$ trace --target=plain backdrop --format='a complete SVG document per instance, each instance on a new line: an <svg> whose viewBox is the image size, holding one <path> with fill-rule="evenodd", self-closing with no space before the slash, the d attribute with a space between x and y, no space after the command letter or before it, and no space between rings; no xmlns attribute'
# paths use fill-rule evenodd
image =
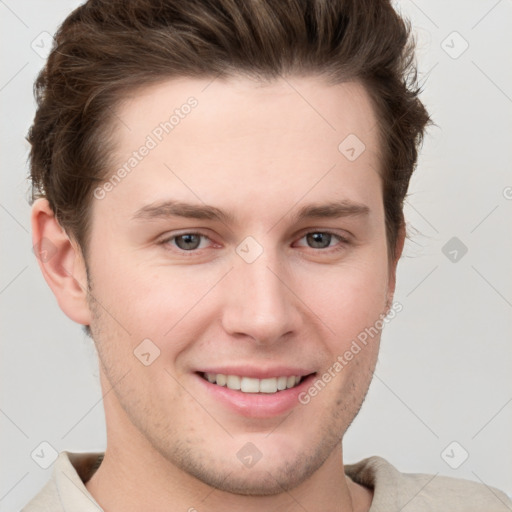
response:
<svg viewBox="0 0 512 512"><path fill-rule="evenodd" d="M512 245L512 66L512 2L491 0L401 0L394 5L412 21L418 42L419 71L424 90L422 97L437 125L429 129L405 206L410 238L399 266L396 297L404 309L385 329L376 375L362 410L344 439L345 460L350 463L371 455L382 455L403 471L436 473L483 482L512 494L512 276L511 267ZM0 213L2 242L0 286L1 316L1 456L0 511L19 510L51 476L52 466L42 469L30 456L45 441L57 451L92 451L105 449L105 428L95 351L91 340L62 313L42 277L32 250L29 221L26 134L34 116L33 81L43 65L51 35L78 2L69 0L1 0L0 5L1 62L0 73L1 180Z"/></svg>

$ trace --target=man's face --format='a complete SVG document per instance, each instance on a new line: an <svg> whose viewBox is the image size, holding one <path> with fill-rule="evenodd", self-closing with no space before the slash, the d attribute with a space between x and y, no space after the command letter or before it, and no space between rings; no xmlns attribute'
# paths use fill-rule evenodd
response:
<svg viewBox="0 0 512 512"><path fill-rule="evenodd" d="M92 204L92 233L88 263L91 286L91 328L99 354L104 386L115 389L104 398L110 447L139 451L163 468L175 466L217 488L245 494L273 494L301 483L323 464L339 464L341 438L358 411L369 386L378 351L377 335L350 360L332 370L360 333L380 319L393 290L393 266L388 260L375 115L363 87L353 82L331 87L314 78L294 78L263 86L244 79L221 81L183 79L162 83L134 94L117 109L115 166L109 178L133 156L128 172L98 193ZM226 215L196 218L182 214L209 206ZM331 368L332 379L312 398L307 390ZM176 108L173 130L161 128ZM338 215L326 215L323 206L337 204ZM170 205L178 202L190 204L177 215ZM293 376L302 377L298 386L273 392L276 388L294 384ZM317 215L298 216L313 205ZM181 107L193 96L192 108Z"/></svg>

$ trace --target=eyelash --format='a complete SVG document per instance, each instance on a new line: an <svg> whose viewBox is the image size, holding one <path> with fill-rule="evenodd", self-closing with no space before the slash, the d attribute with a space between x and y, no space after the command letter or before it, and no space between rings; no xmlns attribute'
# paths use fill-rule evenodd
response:
<svg viewBox="0 0 512 512"><path fill-rule="evenodd" d="M350 241L346 238L339 234L331 231L317 230L313 230L305 233L298 239L301 240L311 234L315 234L319 233L324 234L328 234L339 240L340 244L333 247L319 248L307 247L317 252L332 253L343 250L345 246L350 244ZM176 234L170 237L167 237L159 242L157 243L160 245L165 246L179 237L187 235L195 235L211 241L211 240L206 234L195 231L188 231L182 233ZM197 255L202 249L183 250L174 245L172 250L176 250L181 254L192 256Z"/></svg>

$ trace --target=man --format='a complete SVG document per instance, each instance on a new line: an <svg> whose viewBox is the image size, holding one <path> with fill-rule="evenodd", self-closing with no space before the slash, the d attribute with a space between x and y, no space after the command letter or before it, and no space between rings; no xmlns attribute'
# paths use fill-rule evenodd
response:
<svg viewBox="0 0 512 512"><path fill-rule="evenodd" d="M364 400L376 362L382 325L398 308L393 302L396 268L405 238L402 205L428 117L411 74L412 47L406 26L386 1L168 1L89 1L71 14L56 34L56 45L37 83L38 111L29 135L34 196L32 223L35 248L53 256L40 259L42 272L65 314L88 330L98 351L107 427L107 448L104 454L60 453L51 481L23 510L210 510L360 511L417 510L502 510L512 504L502 492L473 483L441 477L402 474L378 456L353 465L343 465L342 439Z"/></svg>

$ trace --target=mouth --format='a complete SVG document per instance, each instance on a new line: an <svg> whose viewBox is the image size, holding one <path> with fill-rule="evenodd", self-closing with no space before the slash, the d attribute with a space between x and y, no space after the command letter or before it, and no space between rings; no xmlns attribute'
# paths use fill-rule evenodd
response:
<svg viewBox="0 0 512 512"><path fill-rule="evenodd" d="M199 372L199 376L210 383L221 387L225 387L234 391L238 391L249 394L276 394L289 389L297 387L309 375L303 376L279 376L261 379L244 376L234 375L218 374L206 372Z"/></svg>
<svg viewBox="0 0 512 512"><path fill-rule="evenodd" d="M239 366L230 368L204 368L194 372L198 391L204 394L205 400L209 401L212 407L217 407L243 417L256 419L273 418L287 414L294 408L301 404L299 397L313 382L317 373L302 369L283 366L265 369L252 366Z"/></svg>

